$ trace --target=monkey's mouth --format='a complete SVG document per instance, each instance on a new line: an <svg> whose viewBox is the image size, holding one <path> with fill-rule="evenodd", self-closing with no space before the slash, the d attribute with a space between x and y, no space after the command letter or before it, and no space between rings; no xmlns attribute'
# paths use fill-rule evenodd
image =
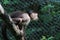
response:
<svg viewBox="0 0 60 40"><path fill-rule="evenodd" d="M38 19L39 18L35 18L31 20L37 21Z"/></svg>
<svg viewBox="0 0 60 40"><path fill-rule="evenodd" d="M32 19L31 21L37 22L39 19Z"/></svg>

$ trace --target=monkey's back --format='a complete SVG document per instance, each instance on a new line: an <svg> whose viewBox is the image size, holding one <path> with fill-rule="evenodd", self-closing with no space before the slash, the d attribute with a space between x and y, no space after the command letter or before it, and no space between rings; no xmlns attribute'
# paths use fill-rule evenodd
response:
<svg viewBox="0 0 60 40"><path fill-rule="evenodd" d="M9 15L13 18L21 18L23 13L25 12L20 11L16 11L14 12L13 12Z"/></svg>

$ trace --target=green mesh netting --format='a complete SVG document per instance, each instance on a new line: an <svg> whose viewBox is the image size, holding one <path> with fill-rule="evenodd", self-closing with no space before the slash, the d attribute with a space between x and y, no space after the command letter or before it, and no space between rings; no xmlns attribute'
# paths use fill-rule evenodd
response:
<svg viewBox="0 0 60 40"><path fill-rule="evenodd" d="M7 12L10 13L14 11L20 10L25 11L26 11L31 9L39 13L39 20L37 21L31 21L29 25L27 27L25 31L26 35L24 36L26 36L26 40L60 40L60 4L59 0L0 0L1 3ZM10 40L16 40L14 36L10 30L7 30L7 35L9 39ZM0 40L4 40L3 39L1 32L1 25L0 27ZM2 23L0 20L0 25Z"/></svg>

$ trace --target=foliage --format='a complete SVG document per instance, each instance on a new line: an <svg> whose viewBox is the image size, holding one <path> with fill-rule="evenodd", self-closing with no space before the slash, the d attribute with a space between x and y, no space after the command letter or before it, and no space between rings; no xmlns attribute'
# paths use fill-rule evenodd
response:
<svg viewBox="0 0 60 40"><path fill-rule="evenodd" d="M47 38L44 36L42 36L41 40L53 40L54 37L50 36L52 37Z"/></svg>

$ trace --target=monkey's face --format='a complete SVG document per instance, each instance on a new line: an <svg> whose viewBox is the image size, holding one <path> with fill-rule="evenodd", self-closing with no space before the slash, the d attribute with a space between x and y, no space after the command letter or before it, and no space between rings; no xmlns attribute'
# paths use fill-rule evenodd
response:
<svg viewBox="0 0 60 40"><path fill-rule="evenodd" d="M38 13L31 13L30 16L32 20L38 20Z"/></svg>

